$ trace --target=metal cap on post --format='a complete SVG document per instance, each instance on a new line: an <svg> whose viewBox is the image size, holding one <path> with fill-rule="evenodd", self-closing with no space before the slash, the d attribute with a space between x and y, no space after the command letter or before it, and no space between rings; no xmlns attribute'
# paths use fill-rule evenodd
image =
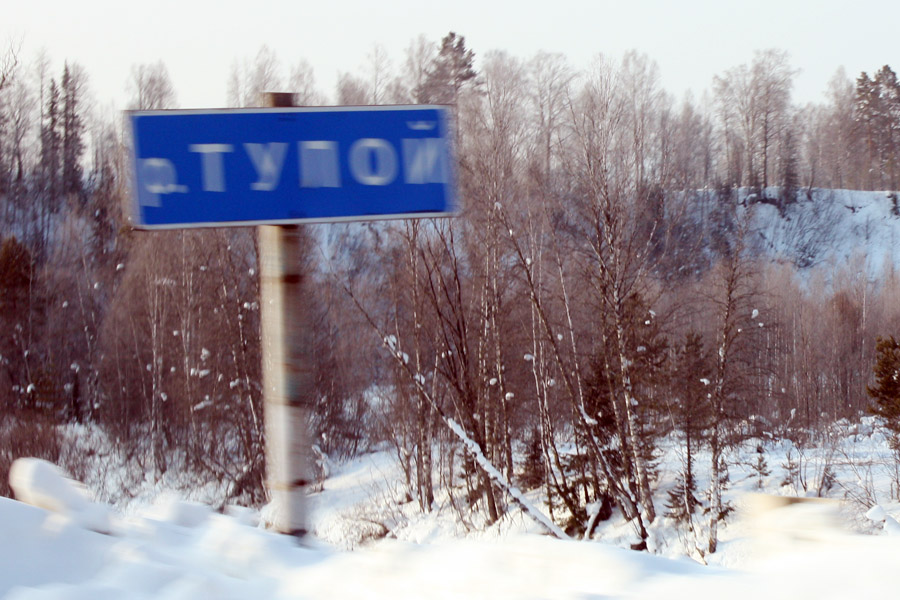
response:
<svg viewBox="0 0 900 600"><path fill-rule="evenodd" d="M308 294L306 279L308 272L306 265L309 254L308 235L299 225L265 225L258 228L259 237L262 355L267 459L267 483L270 499L276 506L274 526L278 532L301 537L307 533L306 487L311 479L311 450L307 428L314 384L311 356L312 350L309 305L304 296ZM270 107L293 107L293 93L266 93L265 104Z"/></svg>

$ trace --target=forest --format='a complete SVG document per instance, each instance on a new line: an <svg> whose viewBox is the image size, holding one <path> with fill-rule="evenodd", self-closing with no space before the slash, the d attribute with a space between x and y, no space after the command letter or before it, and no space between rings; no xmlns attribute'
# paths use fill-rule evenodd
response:
<svg viewBox="0 0 900 600"><path fill-rule="evenodd" d="M879 190L900 217L900 81L887 64L852 78L838 69L819 104L792 103L793 68L785 51L767 49L715 77L704 96L676 98L663 89L653 58L632 51L620 57L598 55L588 70L575 70L563 55L543 53L523 59L498 50L478 54L453 32L439 41L416 38L402 57L392 58L376 45L358 69L341 74L332 95L319 90L308 61L286 63L267 48L232 65L227 102L231 107L258 106L265 91L293 92L296 104L445 104L453 106L461 212L456 218L304 226L308 251L302 259L314 285L307 316L315 383L311 429L320 455L346 458L378 447L392 449L405 475L408 498L424 512L433 510L436 489L447 491L460 518L494 522L513 504L508 484L545 491L553 521L568 532L583 533L617 509L646 538L646 526L661 516L704 515L710 553L716 551L716 526L732 510L721 494L728 484L729 448L749 438L787 438L802 447L839 420L856 421L875 407L889 424L900 414L869 391L878 374L872 371L900 324L900 280L890 259L873 275L864 255L836 262L823 250L839 225L832 190ZM222 500L257 506L265 502L265 434L261 394L258 244L253 227L145 232L130 227L129 141L122 114L92 102L89 75L73 60L60 66L13 47L0 60L0 486L6 497L8 465L20 455L46 458L83 477L85 455L70 451L65 431L92 431L108 440L127 471L152 480L174 470L222 485ZM135 65L127 85L133 110L178 108L177 95L162 63ZM686 451L681 484L664 507L654 503L658 444L673 435ZM790 243L778 254L763 246L755 214L764 207L789 224ZM492 470L453 434L460 428ZM697 471L708 473L709 489L697 489Z"/></svg>

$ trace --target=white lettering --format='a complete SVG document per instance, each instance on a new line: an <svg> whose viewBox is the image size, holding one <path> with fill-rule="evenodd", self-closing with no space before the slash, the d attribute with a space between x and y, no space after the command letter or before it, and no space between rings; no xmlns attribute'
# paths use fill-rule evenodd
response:
<svg viewBox="0 0 900 600"><path fill-rule="evenodd" d="M177 184L177 175L174 165L170 160L161 158L149 158L141 160L141 177L144 182L144 187L152 196L143 198L142 204L146 206L161 206L158 195L174 193L185 193L189 190L185 186Z"/></svg>
<svg viewBox="0 0 900 600"><path fill-rule="evenodd" d="M341 187L337 141L302 141L298 143L299 150L300 186L312 188L325 187Z"/></svg>
<svg viewBox="0 0 900 600"><path fill-rule="evenodd" d="M355 142L350 149L349 158L349 164L351 172L356 180L363 185L389 185L397 176L397 157L394 149L387 140L375 138L363 138Z"/></svg>
<svg viewBox="0 0 900 600"><path fill-rule="evenodd" d="M229 144L193 144L189 146L189 152L200 153L202 156L202 168L203 190L213 192L222 192L226 191L222 154L233 152L234 148Z"/></svg>
<svg viewBox="0 0 900 600"><path fill-rule="evenodd" d="M438 122L432 121L407 121L407 125L411 130L418 131L426 131L431 130L435 128Z"/></svg>
<svg viewBox="0 0 900 600"><path fill-rule="evenodd" d="M267 191L272 191L278 186L288 143L271 143L267 144L253 143L245 143L244 146L257 172L258 180L250 185L252 190Z"/></svg>
<svg viewBox="0 0 900 600"><path fill-rule="evenodd" d="M448 178L447 173L443 140L439 138L414 138L402 140L405 176L405 182L409 184L446 183Z"/></svg>

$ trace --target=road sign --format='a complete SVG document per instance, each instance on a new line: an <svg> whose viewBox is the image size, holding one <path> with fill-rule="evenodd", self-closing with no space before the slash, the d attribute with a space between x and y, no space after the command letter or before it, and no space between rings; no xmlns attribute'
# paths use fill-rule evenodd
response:
<svg viewBox="0 0 900 600"><path fill-rule="evenodd" d="M443 216L454 213L456 202L449 110L445 107L418 105L414 106L247 109L198 111L150 111L129 113L133 136L135 185L133 218L136 226L144 228L167 228L275 224Z"/></svg>

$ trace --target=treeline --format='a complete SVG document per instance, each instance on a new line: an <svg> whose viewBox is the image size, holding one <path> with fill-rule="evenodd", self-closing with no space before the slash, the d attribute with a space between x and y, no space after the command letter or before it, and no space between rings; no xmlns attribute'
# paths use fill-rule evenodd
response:
<svg viewBox="0 0 900 600"><path fill-rule="evenodd" d="M581 534L617 508L633 523L641 547L649 524L664 513L693 521L706 536L702 551L716 551L716 525L731 509L722 501L731 446L749 437L788 436L798 444L837 419L855 419L866 410L875 338L897 330L898 311L890 301L899 286L891 264L873 281L865 264L829 265L816 258L816 243L798 244L786 263L771 262L761 251L752 216L758 203L775 204L797 237L812 241L831 219L816 199L819 187L896 188L899 86L889 66L853 81L837 74L822 105L799 107L790 102L793 71L784 52L766 51L715 78L710 95L677 101L660 87L656 64L636 52L615 60L600 56L586 72L575 72L563 56L541 53L527 61L491 51L478 63L462 37L451 33L437 44L419 37L396 68L377 46L360 72L341 74L334 100L340 104L443 103L455 105L462 215L453 219L307 228L318 244L315 259L316 412L311 423L321 452L346 456L383 442L394 449L407 477L408 496L428 512L445 496L464 521L494 522L505 513L507 500L497 477L546 491L554 520ZM22 453L59 458L58 425L69 422L95 423L153 478L175 468L226 483L227 500L262 502L264 469L256 244L252 229L148 233L132 231L123 217L129 186L124 138L115 115L87 111L84 72L67 62L57 85L45 60L32 69L11 56L0 79L0 199L2 203L0 401L4 402L2 468ZM255 58L235 63L228 89L231 105L257 105L263 91L294 90L298 105L326 102L307 63L299 61L286 79L278 58L264 47ZM177 99L162 64L137 66L129 83L135 108L173 108ZM656 458L662 438L675 435L685 452L682 482L667 506L655 506ZM439 416L454 420L497 469L486 470L452 438ZM709 489L696 490L697 469L709 473ZM712 459L700 465L691 458L703 447Z"/></svg>

